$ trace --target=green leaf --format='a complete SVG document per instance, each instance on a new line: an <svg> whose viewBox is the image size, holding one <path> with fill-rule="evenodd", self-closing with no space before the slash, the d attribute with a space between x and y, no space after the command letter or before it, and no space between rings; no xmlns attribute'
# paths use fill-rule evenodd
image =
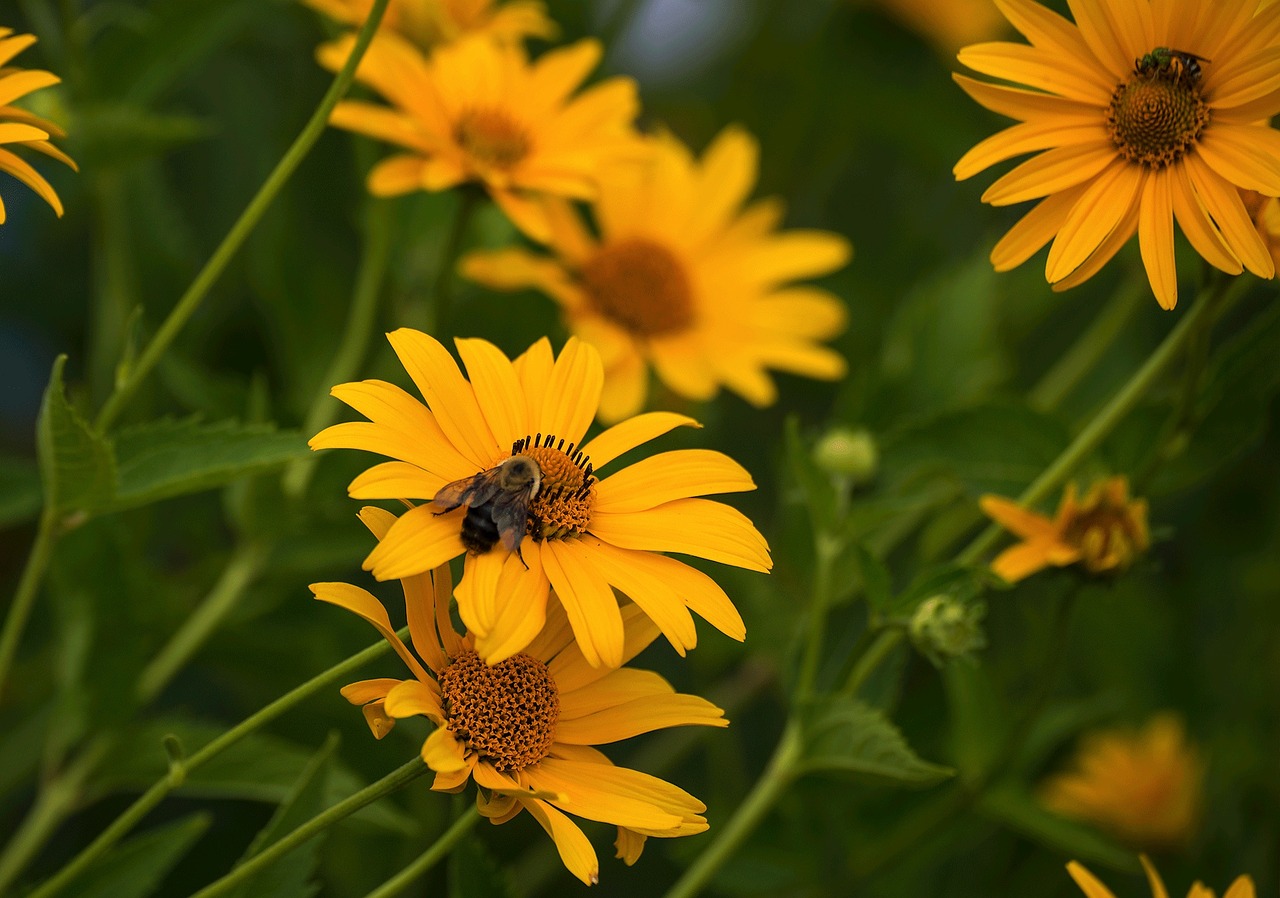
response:
<svg viewBox="0 0 1280 898"><path fill-rule="evenodd" d="M175 496L219 487L239 477L264 471L308 454L305 440L295 431L277 431L269 425L241 425L234 422L203 424L193 419L159 421L121 430L116 439L119 479L115 508L124 508L142 505Z"/></svg>
<svg viewBox="0 0 1280 898"><path fill-rule="evenodd" d="M11 457L0 457L0 527L6 526L33 518L39 512L41 504L41 491L38 466L27 459Z"/></svg>
<svg viewBox="0 0 1280 898"><path fill-rule="evenodd" d="M473 838L465 838L451 852L449 860L449 898L511 898L513 892L506 871L494 856L480 840Z"/></svg>
<svg viewBox="0 0 1280 898"><path fill-rule="evenodd" d="M326 790L335 751L340 741L335 733L331 735L308 762L266 826L259 832L238 863L243 864L326 808ZM235 898L269 895L275 898L310 898L319 888L318 884L307 882L312 878L324 837L312 839L281 857L261 872L251 877L229 894Z"/></svg>
<svg viewBox="0 0 1280 898"><path fill-rule="evenodd" d="M66 356L62 355L55 360L49 384L45 391L37 427L37 450L46 503L58 514L65 515L79 511L90 513L108 505L113 495L116 472L115 462L109 442L91 428L67 400L63 378Z"/></svg>
<svg viewBox="0 0 1280 898"><path fill-rule="evenodd" d="M954 769L922 760L913 750L897 728L881 711L856 700L837 697L816 702L804 718L804 750L798 766L805 772L829 772L862 775L910 786L929 786L955 775Z"/></svg>
<svg viewBox="0 0 1280 898"><path fill-rule="evenodd" d="M174 823L165 824L132 839L105 855L85 870L74 882L74 888L68 893L80 898L144 898L153 894L164 877L208 829L211 819L209 814L195 814Z"/></svg>
<svg viewBox="0 0 1280 898"><path fill-rule="evenodd" d="M1009 729L1010 711L992 680L991 672L983 665L949 664L943 668L941 674L948 699L951 751L963 779L978 779L987 774L1003 745Z"/></svg>
<svg viewBox="0 0 1280 898"><path fill-rule="evenodd" d="M203 119L187 115L154 113L135 106L113 103L92 106L81 111L76 120L76 137L82 147L81 156L92 158L96 166L120 165L167 152L185 144L209 137L213 132L212 124ZM136 318L131 317L128 330L133 330Z"/></svg>
<svg viewBox="0 0 1280 898"><path fill-rule="evenodd" d="M859 569L866 598L870 606L881 613L887 613L892 600L891 574L883 562L862 545L856 545L852 548Z"/></svg>
<svg viewBox="0 0 1280 898"><path fill-rule="evenodd" d="M1009 786L987 791L976 806L980 813L1036 841L1053 848L1070 858L1100 864L1119 870L1137 872L1138 866L1135 855L1128 850L1119 847L1083 824L1057 816L1044 808L1029 794L1017 787Z"/></svg>

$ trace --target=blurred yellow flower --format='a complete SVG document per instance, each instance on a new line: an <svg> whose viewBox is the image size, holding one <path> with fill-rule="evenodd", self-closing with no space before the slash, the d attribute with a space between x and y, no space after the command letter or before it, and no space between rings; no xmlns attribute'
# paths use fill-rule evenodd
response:
<svg viewBox="0 0 1280 898"><path fill-rule="evenodd" d="M1140 731L1125 728L1096 731L1083 736L1070 769L1049 778L1041 788L1041 801L1056 813L1093 824L1130 845L1147 848L1166 848L1185 845L1193 835L1200 807L1203 766L1194 747L1188 742L1182 722L1174 713L1155 714Z"/></svg>
<svg viewBox="0 0 1280 898"><path fill-rule="evenodd" d="M460 268L466 276L497 289L537 288L560 304L571 331L599 348L607 370L600 417L613 422L640 411L645 402L650 364L661 381L681 396L707 400L723 385L760 407L776 400L776 388L766 369L770 368L827 380L839 379L847 371L843 357L816 342L837 335L846 324L844 304L825 290L791 282L828 273L846 264L851 252L846 238L822 231L776 231L783 207L773 199L742 207L757 179L758 144L741 128L731 127L722 132L698 161L674 136L653 138L654 152L649 166L614 167L606 172L595 209L601 237L595 240L569 203L550 204L553 259L517 248L469 255Z"/></svg>
<svg viewBox="0 0 1280 898"><path fill-rule="evenodd" d="M1112 892L1089 871L1076 861L1072 861L1067 866L1067 870L1088 898L1115 898ZM1231 884L1223 898L1256 898L1255 885L1248 875L1241 875ZM1168 898L1168 892L1157 871L1145 855L1139 856L1147 875L1153 898ZM1215 892L1197 881L1188 892L1187 898L1215 898Z"/></svg>
<svg viewBox="0 0 1280 898"><path fill-rule="evenodd" d="M874 0L875 4L883 9L907 27L928 39L944 52L953 52L965 45L976 41L995 38L1007 30L1007 24L992 0L948 0L941 2L934 0Z"/></svg>
<svg viewBox="0 0 1280 898"><path fill-rule="evenodd" d="M634 81L614 76L573 96L602 55L600 42L588 39L547 53L531 64L522 49L473 36L436 49L430 57L393 31L376 35L357 72L357 78L381 94L392 106L352 100L337 104L330 123L395 144L406 150L378 163L369 174L368 187L374 195L387 196L422 190L443 191L471 181L482 185L514 224L535 240L547 241L552 233L541 200L549 196L595 199L600 168L611 161L643 157L646 145L632 127L639 105ZM320 47L317 55L324 66L336 71L351 52L353 35Z"/></svg>
<svg viewBox="0 0 1280 898"><path fill-rule="evenodd" d="M421 48L429 49L475 33L502 42L518 42L527 37L550 39L557 33L556 24L547 16L545 5L537 0L512 0L496 3L492 0L389 0L380 29L398 32ZM357 28L368 15L374 0L301 0L307 5L341 23Z"/></svg>
<svg viewBox="0 0 1280 898"><path fill-rule="evenodd" d="M954 166L957 179L965 179L997 163L1029 153L1037 154L995 181L981 198L996 206L1041 200L997 245L990 256L997 271L1017 267L1051 240L1046 278L1058 290L1077 285L1095 274L1136 233L1153 294L1163 308L1173 308L1178 299L1174 247L1174 219L1196 251L1212 265L1234 276L1245 268L1261 277L1271 277L1275 267L1240 198L1239 187L1280 196L1280 134L1264 123L1280 110L1280 74L1272 63L1280 49L1280 4L1259 10L1258 0L1119 0L1073 4L1075 24L1031 0L999 0L998 6L1031 44L987 43L966 47L958 56L964 65L995 78L1027 85L1030 90L955 76L960 86L984 107L1020 122L975 146Z"/></svg>
<svg viewBox="0 0 1280 898"><path fill-rule="evenodd" d="M1280 271L1280 200L1264 196L1253 191L1242 191L1242 197L1252 219L1267 248L1276 267Z"/></svg>
<svg viewBox="0 0 1280 898"><path fill-rule="evenodd" d="M1054 520L1022 507L1010 499L988 494L980 498L980 506L986 515L1024 541L1003 552L992 561L991 569L1011 584L1050 566L1066 566L1080 562L1092 574L1123 571L1149 544L1146 500L1129 500L1127 479L1120 475L1094 484L1082 500L1078 499L1075 483L1067 486Z"/></svg>
<svg viewBox="0 0 1280 898"><path fill-rule="evenodd" d="M332 394L372 420L330 426L311 440L312 448L358 448L398 459L369 468L350 484L352 498L438 500L418 505L405 513L363 563L380 580L419 575L466 552L465 571L456 593L462 621L475 636L476 651L491 665L521 652L542 628L552 587L563 605L582 653L593 666L618 667L627 643L615 587L650 617L680 654L697 643L691 609L734 640L746 637L742 619L722 589L708 576L662 553L678 552L762 572L772 567L767 544L746 516L724 504L695 496L756 489L749 473L722 453L697 448L654 454L600 480L597 471L631 450L678 426L699 426L691 418L665 412L636 416L584 441L598 407L604 373L597 351L572 337L556 359L545 337L513 362L484 339L460 339L455 342L471 380L465 379L446 347L424 333L402 328L388 337L430 408L394 385L376 380L336 386ZM498 469L518 456L537 471L524 505L509 504L511 530L503 535L494 501L470 500L446 489L503 473ZM491 539L477 541L475 529L492 529Z"/></svg>
<svg viewBox="0 0 1280 898"><path fill-rule="evenodd" d="M11 29L0 27L0 170L21 181L48 203L60 218L63 213L63 206L56 192L46 179L13 150L23 148L51 157L78 171L75 162L52 143L52 139L66 137L65 132L53 122L12 105L14 101L40 89L60 83L60 78L47 71L26 69L9 65L16 56L36 42L34 35L15 35ZM0 197L0 225L6 221L5 205Z"/></svg>
<svg viewBox="0 0 1280 898"><path fill-rule="evenodd" d="M344 583L312 583L315 597L354 612L378 629L413 673L412 679L377 678L349 684L341 694L360 707L375 738L382 739L399 718L424 716L437 726L420 749L423 761L437 773L432 789L457 793L472 779L477 785L477 808L496 825L528 811L553 839L566 867L584 883L595 884L599 869L595 851L580 829L562 811L618 826L617 854L630 866L640 857L646 837L680 837L706 831L705 805L685 791L651 775L614 765L596 746L675 726L728 726L721 709L696 696L677 693L659 674L632 668L600 670L585 662L560 602L549 602L546 623L527 650L489 667L476 655L474 634L456 634L449 614L451 576L447 563L433 572L404 577L402 583L413 651L398 638L380 601L362 588ZM656 639L659 630L634 604L622 612L626 643L624 664ZM386 536L396 518L385 510L368 507L360 517L378 538Z"/></svg>

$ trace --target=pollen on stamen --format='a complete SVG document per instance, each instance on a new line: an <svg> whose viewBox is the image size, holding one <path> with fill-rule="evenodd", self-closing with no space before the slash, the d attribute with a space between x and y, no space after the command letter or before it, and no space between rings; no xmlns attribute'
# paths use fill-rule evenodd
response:
<svg viewBox="0 0 1280 898"><path fill-rule="evenodd" d="M576 445L552 434L544 435L540 432L531 437L527 436L513 444L512 455L520 454L532 458L541 469L541 486L529 506L529 536L536 540L567 538L580 535L586 531L594 501L595 478L592 463Z"/></svg>

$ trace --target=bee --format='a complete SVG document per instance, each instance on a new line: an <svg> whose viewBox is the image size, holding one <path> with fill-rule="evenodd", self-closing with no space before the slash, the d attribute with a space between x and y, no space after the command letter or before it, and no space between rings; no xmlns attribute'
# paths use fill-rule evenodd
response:
<svg viewBox="0 0 1280 898"><path fill-rule="evenodd" d="M521 560L520 547L528 526L530 504L540 489L542 472L539 463L529 456L517 453L493 468L446 485L437 492L431 504L437 507L436 515L448 513L462 506L466 507L461 529L461 541L468 551L476 555L489 552L500 540L509 552L514 551Z"/></svg>
<svg viewBox="0 0 1280 898"><path fill-rule="evenodd" d="M1163 74L1168 73L1172 75L1174 83L1189 86L1199 81L1202 73L1201 63L1208 63L1212 61L1196 54L1165 47L1158 47L1148 53L1135 59L1135 74L1142 75Z"/></svg>

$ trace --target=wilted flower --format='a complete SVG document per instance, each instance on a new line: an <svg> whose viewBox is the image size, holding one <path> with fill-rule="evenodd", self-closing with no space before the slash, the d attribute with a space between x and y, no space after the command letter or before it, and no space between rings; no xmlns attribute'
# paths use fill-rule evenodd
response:
<svg viewBox="0 0 1280 898"><path fill-rule="evenodd" d="M723 503L694 497L756 488L748 472L722 453L699 449L677 450L647 457L600 480L597 472L623 454L678 426L699 426L690 418L665 412L636 416L584 441L599 404L603 375L599 354L591 346L571 337L557 360L545 338L513 362L492 344L475 338L455 341L471 380L466 380L445 346L422 332L402 328L388 337L430 408L389 382L369 381L336 386L333 394L372 420L334 425L311 439L312 448L356 448L398 459L372 467L352 481L349 494L360 499L433 500L446 485L470 480L519 456L537 468L538 485L505 546L495 531L487 547L463 541L468 509L421 503L404 514L364 562L380 581L426 572L466 552L465 572L457 591L458 608L482 658L492 664L522 651L543 627L549 588L556 590L587 662L608 667L621 665L626 639L615 587L650 617L680 653L697 644L691 610L734 639L743 640L746 628L732 603L713 579L662 552L683 553L758 571L771 569L767 543L745 516Z"/></svg>
<svg viewBox="0 0 1280 898"><path fill-rule="evenodd" d="M649 367L675 393L694 399L709 399L724 385L759 407L776 401L776 389L767 368L831 381L845 374L845 359L820 343L843 330L846 315L843 303L822 288L794 285L795 280L823 275L844 266L852 252L846 239L834 233L806 230L777 231L783 206L772 199L743 206L757 179L757 144L743 129L731 127L722 132L698 161L678 139L666 134L652 140L653 156L649 166L612 166L603 175L595 211L601 235L595 238L569 203L549 204L553 259L518 248L471 254L461 263L464 275L496 289L536 288L559 303L570 330L599 348L607 371L600 417L613 422L641 410L648 391Z"/></svg>
<svg viewBox="0 0 1280 898"><path fill-rule="evenodd" d="M47 203L60 218L63 213L63 207L59 197L47 180L13 150L21 148L51 157L77 170L75 162L52 143L52 139L66 137L65 132L53 122L12 105L14 101L43 88L58 84L61 79L48 71L23 69L9 64L16 56L36 42L34 35L15 35L11 28L0 28L0 170L24 183ZM0 225L6 220L5 205L0 197Z"/></svg>
<svg viewBox="0 0 1280 898"><path fill-rule="evenodd" d="M959 53L960 62L993 78L1028 85L1026 89L954 76L962 88L984 107L1020 122L975 146L954 167L959 180L1016 156L1037 154L995 181L982 200L998 206L1041 200L996 246L991 257L996 270L1008 270L1027 260L1052 239L1045 276L1058 290L1077 285L1095 274L1136 233L1152 290L1163 308L1173 308L1178 298L1174 249L1174 219L1196 251L1211 264L1233 276L1245 269L1269 279L1275 267L1240 198L1239 188L1280 196L1280 134L1265 122L1280 110L1280 90L1272 63L1280 49L1280 4L1260 9L1258 0L1225 3L1218 0L1120 0L1104 3L1072 3L1075 24L1031 0L1001 0L999 7L1031 44L987 43L967 47Z"/></svg>
<svg viewBox="0 0 1280 898"><path fill-rule="evenodd" d="M632 126L640 105L632 79L613 77L573 95L599 60L603 49L597 41L587 40L546 53L531 64L521 48L473 36L436 49L429 57L397 33L387 32L376 35L355 76L383 96L391 106L354 100L340 102L331 116L331 124L398 145L405 151L380 161L369 174L368 187L374 195L387 196L419 191L443 191L471 181L482 186L514 224L536 241L550 240L551 230L542 200L554 196L588 200L596 198L600 169L608 163L644 156L645 145ZM319 48L320 63L336 72L352 50L353 35Z"/></svg>
<svg viewBox="0 0 1280 898"><path fill-rule="evenodd" d="M518 42L527 37L554 38L557 28L546 12L545 5L537 0L511 0L496 3L492 0L389 0L379 29L397 32L421 48L428 50L470 35L480 35L502 42ZM374 0L302 0L309 6L343 24L357 27L367 18Z"/></svg>
<svg viewBox="0 0 1280 898"><path fill-rule="evenodd" d="M1067 866L1067 870L1088 898L1115 898L1112 892L1089 871L1076 861L1072 861ZM1248 875L1241 875L1231 884L1223 898L1256 898L1255 885ZM1168 898L1168 892L1157 871L1145 855L1139 856L1147 875L1153 898ZM1215 898L1215 892L1197 881L1189 890L1187 898Z"/></svg>
<svg viewBox="0 0 1280 898"><path fill-rule="evenodd" d="M1021 507L1007 498L987 494L980 499L982 511L1024 541L999 554L990 569L1012 584L1048 566L1066 566L1080 562L1092 575L1122 571L1149 546L1146 500L1129 500L1127 479L1120 475L1094 484L1082 500L1078 500L1075 484L1070 484L1066 489L1054 520Z"/></svg>
<svg viewBox="0 0 1280 898"><path fill-rule="evenodd" d="M1200 805L1203 768L1195 748L1188 743L1183 724L1175 714L1156 714L1141 730L1113 729L1089 733L1083 738L1069 770L1048 778L1041 790L1042 803L1057 813L1093 824L1133 846L1154 848L1185 845L1193 835Z"/></svg>
<svg viewBox="0 0 1280 898"><path fill-rule="evenodd" d="M355 612L379 630L412 672L412 679L379 678L352 683L341 690L350 703L360 706L375 738L381 739L401 718L424 716L437 726L420 749L423 761L437 773L432 789L458 793L471 780L476 783L478 812L499 825L527 810L551 836L566 867L585 884L598 880L598 860L587 837L562 811L618 826L617 855L630 865L639 858L646 838L692 835L706 830L705 805L684 790L640 771L615 766L596 746L675 726L727 726L722 710L696 696L679 694L658 674L632 668L600 670L585 662L560 602L549 602L545 625L525 650L489 667L476 654L474 634L458 635L449 614L451 582L447 563L432 573L402 578L413 652L398 638L380 601L362 588L344 583L318 583L310 586L317 598ZM626 641L624 664L649 645L659 631L635 605L622 614ZM383 509L365 508L360 517L376 536L384 537L396 519Z"/></svg>

